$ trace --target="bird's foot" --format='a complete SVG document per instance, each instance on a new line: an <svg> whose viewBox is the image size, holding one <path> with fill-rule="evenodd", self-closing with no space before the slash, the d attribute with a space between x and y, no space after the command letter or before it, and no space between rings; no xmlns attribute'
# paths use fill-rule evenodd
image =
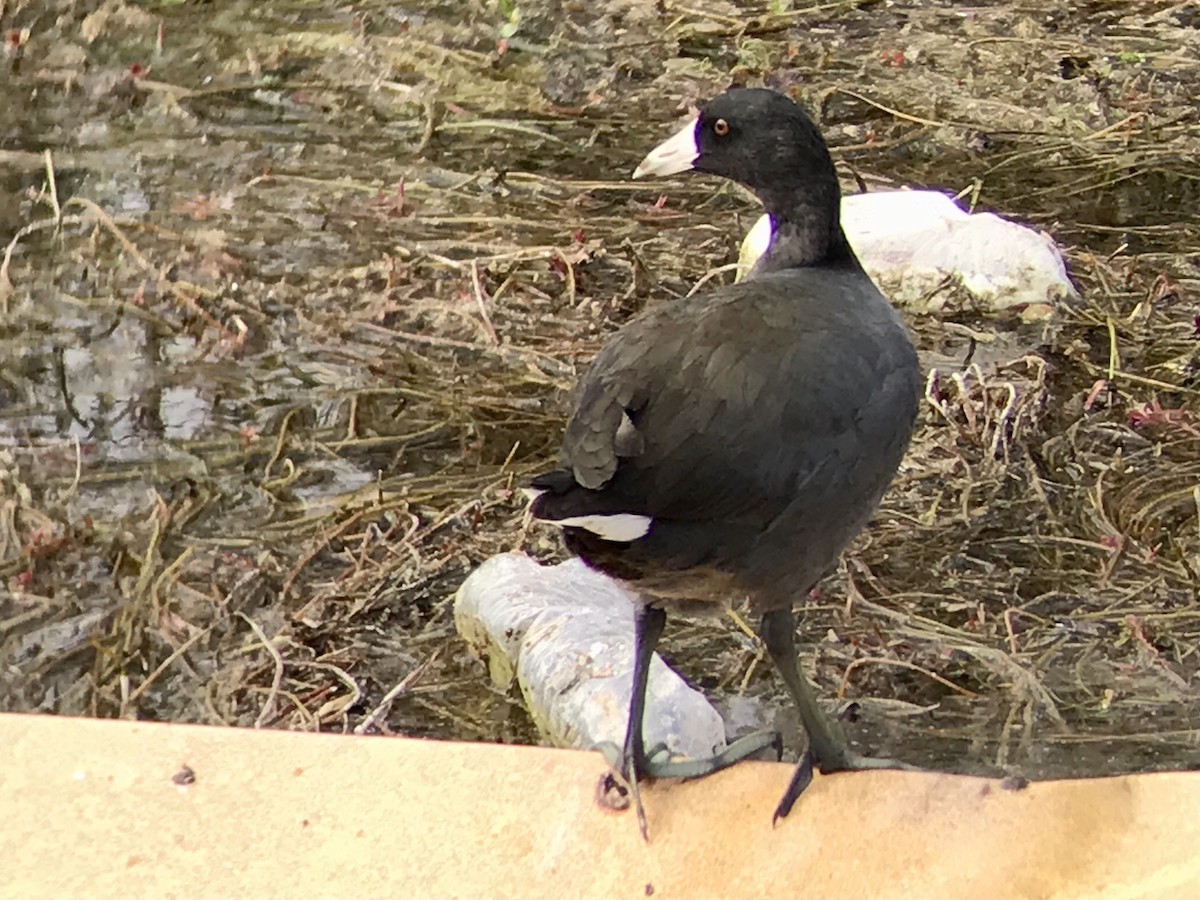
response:
<svg viewBox="0 0 1200 900"><path fill-rule="evenodd" d="M919 771L918 767L893 759L864 756L840 747L824 759L817 760L810 746L802 754L787 788L776 809L772 821L773 825L790 813L795 803L812 781L814 768L818 768L824 776L838 772L864 770L886 770Z"/></svg>
<svg viewBox="0 0 1200 900"><path fill-rule="evenodd" d="M700 778L713 774L751 757L768 748L774 749L776 761L782 759L783 747L781 734L773 731L763 731L746 735L730 744L722 751L710 757L698 759L672 758L664 744L657 745L648 755L642 772L649 777L687 779Z"/></svg>
<svg viewBox="0 0 1200 900"><path fill-rule="evenodd" d="M758 732L740 738L712 757L697 759L673 758L665 744L659 744L649 750L642 759L636 760L615 744L606 742L596 746L609 764L609 769L598 782L596 793L597 803L604 808L612 810L625 810L632 804L637 812L639 827L644 839L648 840L648 827L638 781L643 778L663 779L667 778L688 779L704 777L727 768L768 748L773 748L777 760L782 758L782 736L776 732Z"/></svg>
<svg viewBox="0 0 1200 900"><path fill-rule="evenodd" d="M640 793L640 777L646 775L646 768L651 759L666 751L665 745L657 746L640 762L623 748L611 742L604 742L595 747L604 757L610 768L599 779L596 788L596 802L601 808L613 811L623 811L633 805L637 814L639 829L644 840L649 841L648 826Z"/></svg>

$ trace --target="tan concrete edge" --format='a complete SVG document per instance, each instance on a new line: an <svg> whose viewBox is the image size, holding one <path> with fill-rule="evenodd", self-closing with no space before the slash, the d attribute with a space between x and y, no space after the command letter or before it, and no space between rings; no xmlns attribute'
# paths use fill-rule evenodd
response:
<svg viewBox="0 0 1200 900"><path fill-rule="evenodd" d="M646 792L653 841L642 843L632 814L604 813L594 803L594 786L604 764L595 754L547 749L24 716L0 715L0 810L0 898L531 897L561 898L788 897L839 898L1200 898L1200 772L1039 783L1014 792L991 780L877 771L817 779L788 820L772 830L770 813L791 772L789 766L750 762L698 783L651 785Z"/></svg>

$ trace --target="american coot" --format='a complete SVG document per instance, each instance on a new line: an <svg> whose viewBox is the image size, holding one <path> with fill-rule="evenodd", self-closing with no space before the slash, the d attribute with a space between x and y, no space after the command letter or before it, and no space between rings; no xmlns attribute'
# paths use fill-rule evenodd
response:
<svg viewBox="0 0 1200 900"><path fill-rule="evenodd" d="M920 382L918 360L900 318L862 270L839 225L839 181L818 127L792 100L769 90L736 88L706 104L695 121L650 152L633 177L697 171L735 180L755 192L774 222L773 241L744 282L653 308L628 323L602 349L580 382L577 406L568 422L557 469L532 478L534 517L562 527L567 547L593 567L633 588L643 600L636 617L635 668L627 734L617 765L647 830L636 782L639 777L689 777L716 771L780 739L750 736L709 761L669 761L644 749L642 723L648 667L669 608L709 606L745 595L761 617L760 634L797 707L810 742L775 815L785 817L818 766L822 772L900 766L849 752L837 724L823 715L797 662L792 604L809 592L871 516L903 457L914 425Z"/></svg>

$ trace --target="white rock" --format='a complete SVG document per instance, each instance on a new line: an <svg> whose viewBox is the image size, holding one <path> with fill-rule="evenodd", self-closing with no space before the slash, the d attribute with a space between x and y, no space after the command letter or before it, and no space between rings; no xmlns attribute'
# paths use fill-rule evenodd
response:
<svg viewBox="0 0 1200 900"><path fill-rule="evenodd" d="M1056 244L1046 235L990 213L968 214L941 192L906 190L863 193L842 198L842 224L848 239L871 278L894 303L921 311L937 311L952 305L969 305L991 313L1039 307L1077 296ZM740 271L747 272L767 246L771 231L770 218L763 214L743 240L739 260Z"/></svg>
<svg viewBox="0 0 1200 900"><path fill-rule="evenodd" d="M634 596L575 558L548 568L520 553L508 553L486 560L464 581L455 598L455 626L476 654L486 659L494 682L507 688L515 675L534 721L548 738L560 745L590 748L604 741L620 746L624 739L632 681ZM673 754L693 758L709 757L726 745L722 718L701 694L692 689L656 655L651 665L644 730L647 750L664 742Z"/></svg>

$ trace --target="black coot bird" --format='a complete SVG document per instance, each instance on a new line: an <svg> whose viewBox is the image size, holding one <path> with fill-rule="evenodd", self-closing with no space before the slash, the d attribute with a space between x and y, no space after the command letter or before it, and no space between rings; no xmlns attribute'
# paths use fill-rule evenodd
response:
<svg viewBox="0 0 1200 900"><path fill-rule="evenodd" d="M644 749L642 723L649 664L669 608L749 597L751 609L761 615L760 633L798 708L810 742L775 816L785 816L811 778L814 761L821 772L902 766L892 761L860 757L849 751L837 725L823 714L797 662L792 605L810 591L872 515L901 461L913 430L921 379L917 358L900 318L862 269L840 227L840 189L829 151L818 129L800 107L774 91L735 88L706 104L696 120L648 154L633 177L696 171L732 179L756 193L773 221L773 241L744 282L653 308L628 323L602 349L580 382L577 407L568 421L558 467L532 479L534 517L561 526L569 549L643 598L636 619L635 669L627 735L616 767L627 782L646 832L637 784L638 777L689 777L717 771L779 739L744 739L709 761L668 761Z"/></svg>

